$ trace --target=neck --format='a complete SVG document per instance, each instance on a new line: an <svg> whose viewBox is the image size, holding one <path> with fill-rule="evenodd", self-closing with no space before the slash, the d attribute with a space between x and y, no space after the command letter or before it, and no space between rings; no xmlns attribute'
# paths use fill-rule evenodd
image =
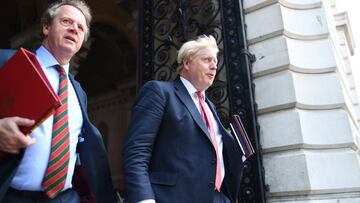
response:
<svg viewBox="0 0 360 203"><path fill-rule="evenodd" d="M54 57L59 63L60 65L64 65L69 64L70 60L72 56L72 55L67 53L67 52L59 50L53 49L52 48L49 44L44 41L43 45Z"/></svg>

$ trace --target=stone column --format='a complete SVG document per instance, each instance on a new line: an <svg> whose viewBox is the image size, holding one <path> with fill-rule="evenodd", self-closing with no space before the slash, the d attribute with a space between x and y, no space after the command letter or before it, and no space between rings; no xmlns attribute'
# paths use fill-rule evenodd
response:
<svg viewBox="0 0 360 203"><path fill-rule="evenodd" d="M358 104L356 94L349 78L350 67L344 61L339 41L339 34L336 30L336 24L332 11L332 1L310 0L244 0L245 16L250 52L256 55L257 60L253 65L253 75L255 86L255 98L258 105L258 120L261 128L260 135L265 173L265 182L268 186L267 198L269 202L300 202L304 203L347 202L360 202L359 126L356 110Z"/></svg>

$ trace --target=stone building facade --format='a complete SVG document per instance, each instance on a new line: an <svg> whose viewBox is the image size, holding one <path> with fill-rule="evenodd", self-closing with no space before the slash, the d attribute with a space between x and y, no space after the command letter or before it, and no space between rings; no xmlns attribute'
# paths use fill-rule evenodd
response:
<svg viewBox="0 0 360 203"><path fill-rule="evenodd" d="M261 127L260 136L265 174L265 183L268 189L267 196L268 202L299 202L303 203L348 202L360 202L359 127L359 102L356 91L352 70L349 61L350 55L354 54L354 45L350 24L346 13L337 13L335 1L319 0L255 0L245 0L244 5L247 28L247 38L250 44L250 52L256 55L257 60L253 65L252 73L256 87L255 95L258 106L258 121Z"/></svg>

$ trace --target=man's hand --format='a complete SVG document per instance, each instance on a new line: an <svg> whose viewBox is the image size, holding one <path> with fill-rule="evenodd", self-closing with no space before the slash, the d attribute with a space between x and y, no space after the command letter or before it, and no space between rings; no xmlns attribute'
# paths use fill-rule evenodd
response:
<svg viewBox="0 0 360 203"><path fill-rule="evenodd" d="M19 153L20 149L23 148L31 146L35 141L35 138L31 138L30 136L26 135L25 135L20 131L19 127L22 126L28 127L33 125L34 121L29 119L17 117L10 117L6 118L0 119L0 151L1 151L14 154Z"/></svg>

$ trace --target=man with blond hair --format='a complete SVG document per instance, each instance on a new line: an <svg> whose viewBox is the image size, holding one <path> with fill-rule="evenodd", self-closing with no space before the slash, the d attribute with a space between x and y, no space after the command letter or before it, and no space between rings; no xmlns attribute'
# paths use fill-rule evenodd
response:
<svg viewBox="0 0 360 203"><path fill-rule="evenodd" d="M205 92L212 84L216 75L217 67L217 54L219 50L215 39L211 36L202 36L194 40L188 41L180 48L177 60L180 66L180 75L174 82L152 81L145 84L139 93L132 110L132 116L123 150L123 169L126 193L125 201L131 203L222 203L236 202L243 168L240 152L231 136L222 125L216 113L214 105L206 98Z"/></svg>

